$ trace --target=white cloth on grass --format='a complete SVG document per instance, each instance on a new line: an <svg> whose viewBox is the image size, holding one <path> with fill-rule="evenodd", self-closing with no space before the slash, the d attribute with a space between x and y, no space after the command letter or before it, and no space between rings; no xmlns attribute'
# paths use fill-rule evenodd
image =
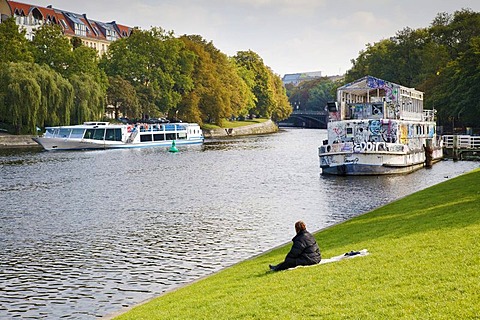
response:
<svg viewBox="0 0 480 320"><path fill-rule="evenodd" d="M348 253L342 255L331 257L333 258L326 259L322 259L320 263L318 264L323 264L340 261L340 260L349 259L357 257L365 256L369 254L368 250L366 249L362 249L364 250L356 251L352 251Z"/></svg>

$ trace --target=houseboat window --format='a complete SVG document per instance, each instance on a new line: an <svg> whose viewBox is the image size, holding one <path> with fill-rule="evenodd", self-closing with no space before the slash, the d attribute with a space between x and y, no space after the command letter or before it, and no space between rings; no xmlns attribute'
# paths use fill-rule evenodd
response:
<svg viewBox="0 0 480 320"><path fill-rule="evenodd" d="M165 140L165 135L163 134L154 134L153 137L154 137L154 141L161 141Z"/></svg>
<svg viewBox="0 0 480 320"><path fill-rule="evenodd" d="M58 135L61 138L68 138L70 136L70 132L71 130L69 129L61 128Z"/></svg>
<svg viewBox="0 0 480 320"><path fill-rule="evenodd" d="M187 136L186 132L178 132L177 134L177 138L180 139L186 139L187 137Z"/></svg>
<svg viewBox="0 0 480 320"><path fill-rule="evenodd" d="M95 130L93 138L95 140L104 140L105 133L105 129L93 129Z"/></svg>
<svg viewBox="0 0 480 320"><path fill-rule="evenodd" d="M152 136L151 134L147 134L145 135L141 135L140 138L140 142L147 142L152 141Z"/></svg>
<svg viewBox="0 0 480 320"><path fill-rule="evenodd" d="M84 133L84 129L74 128L71 133L70 138L78 138L78 139L83 137Z"/></svg>
<svg viewBox="0 0 480 320"><path fill-rule="evenodd" d="M176 134L174 133L167 133L166 136L166 140L175 140L176 138Z"/></svg>
<svg viewBox="0 0 480 320"><path fill-rule="evenodd" d="M121 132L121 128L117 128L113 129L111 128L107 128L106 131L105 140L112 141L121 141L122 137Z"/></svg>

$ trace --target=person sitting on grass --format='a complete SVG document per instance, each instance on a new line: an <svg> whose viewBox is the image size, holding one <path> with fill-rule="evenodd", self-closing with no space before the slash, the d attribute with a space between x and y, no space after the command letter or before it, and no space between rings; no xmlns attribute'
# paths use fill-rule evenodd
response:
<svg viewBox="0 0 480 320"><path fill-rule="evenodd" d="M297 221L295 224L296 236L292 240L293 244L291 249L283 262L277 265L269 265L271 271L279 271L303 265L309 265L318 264L321 260L321 253L318 245L313 235L306 230L306 224L302 221Z"/></svg>

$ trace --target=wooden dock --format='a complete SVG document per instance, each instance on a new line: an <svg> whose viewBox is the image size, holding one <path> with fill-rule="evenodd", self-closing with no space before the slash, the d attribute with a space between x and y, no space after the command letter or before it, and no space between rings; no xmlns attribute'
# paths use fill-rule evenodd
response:
<svg viewBox="0 0 480 320"><path fill-rule="evenodd" d="M443 153L445 158L450 158L454 160L480 160L480 136L464 135L442 135L443 143Z"/></svg>

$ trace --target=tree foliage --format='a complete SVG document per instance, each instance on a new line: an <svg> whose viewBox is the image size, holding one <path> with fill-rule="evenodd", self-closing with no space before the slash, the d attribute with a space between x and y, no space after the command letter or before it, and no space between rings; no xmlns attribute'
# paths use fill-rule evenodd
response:
<svg viewBox="0 0 480 320"><path fill-rule="evenodd" d="M73 92L72 87L68 81L47 67L42 67L32 63L23 62L15 63L12 62L0 64L0 121L12 125L15 133L20 134L35 133L38 126L64 124L69 122L69 111L72 104Z"/></svg>
<svg viewBox="0 0 480 320"><path fill-rule="evenodd" d="M111 44L108 52L102 60L102 66L108 76L118 76L130 82L136 90L141 103L142 113L150 114L155 111L165 113L176 109L182 98L182 94L188 93L193 87L191 76L193 69L193 53L184 50L184 43L170 34L159 28L153 28L149 31L135 30L130 37L118 40Z"/></svg>
<svg viewBox="0 0 480 320"><path fill-rule="evenodd" d="M239 51L234 57L237 64L253 73L253 81L252 92L256 98L255 107L249 110L250 113L269 118L275 115L276 120L281 120L287 118L291 112L291 108L288 103L286 95L283 86L279 86L281 81L279 76L274 74L271 69L265 65L262 58L256 53L250 50L248 51Z"/></svg>
<svg viewBox="0 0 480 320"><path fill-rule="evenodd" d="M25 30L19 31L19 29L15 22L15 18L10 18L0 23L0 62L33 62L33 56L30 50L28 41L25 37Z"/></svg>
<svg viewBox="0 0 480 320"><path fill-rule="evenodd" d="M224 119L237 116L245 113L245 105L249 104L253 98L244 79L239 75L237 67L234 62L216 48L212 42L205 41L201 36L195 35L185 35L180 38L185 44L186 49L194 53L196 57L192 77L194 85L192 90L184 96L179 109L180 113L180 117L201 123L215 123L220 125Z"/></svg>

